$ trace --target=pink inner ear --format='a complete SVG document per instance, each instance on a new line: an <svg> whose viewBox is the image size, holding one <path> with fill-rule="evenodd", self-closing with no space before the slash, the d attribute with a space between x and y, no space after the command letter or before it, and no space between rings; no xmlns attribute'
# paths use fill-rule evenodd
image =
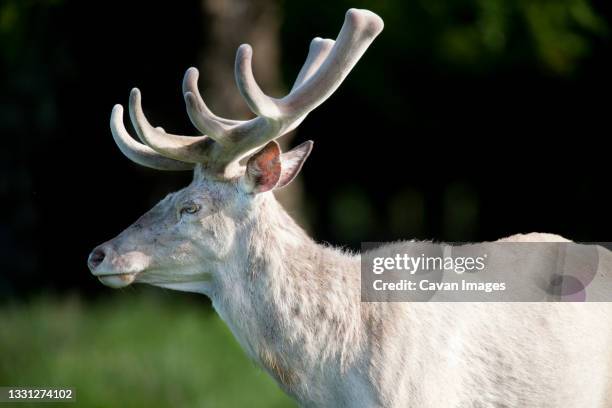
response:
<svg viewBox="0 0 612 408"><path fill-rule="evenodd" d="M277 142L271 141L261 150L253 155L247 162L247 176L252 187L252 192L257 193L268 191L274 188L280 179L281 173L280 148Z"/></svg>

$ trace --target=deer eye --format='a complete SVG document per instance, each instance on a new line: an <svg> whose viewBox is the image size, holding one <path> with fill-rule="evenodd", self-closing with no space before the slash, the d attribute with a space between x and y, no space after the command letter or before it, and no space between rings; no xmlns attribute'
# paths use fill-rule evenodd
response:
<svg viewBox="0 0 612 408"><path fill-rule="evenodd" d="M195 203L186 203L180 210L180 215L187 214L196 214L200 209L200 205L199 205Z"/></svg>

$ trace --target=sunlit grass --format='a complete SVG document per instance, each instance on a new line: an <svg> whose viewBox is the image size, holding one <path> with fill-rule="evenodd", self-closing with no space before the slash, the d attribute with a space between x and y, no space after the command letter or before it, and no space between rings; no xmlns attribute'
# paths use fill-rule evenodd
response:
<svg viewBox="0 0 612 408"><path fill-rule="evenodd" d="M42 298L28 302L0 306L0 385L43 386L62 386L76 389L77 406L98 407L288 407L295 406L278 388L270 378L253 364L239 347L224 324L205 304L180 295L161 292L153 294L140 290L109 294L107 299L87 302L75 296L66 298Z"/></svg>

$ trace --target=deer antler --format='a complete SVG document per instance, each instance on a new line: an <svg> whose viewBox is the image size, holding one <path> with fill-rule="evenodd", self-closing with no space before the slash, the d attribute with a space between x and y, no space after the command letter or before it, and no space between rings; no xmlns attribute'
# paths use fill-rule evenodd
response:
<svg viewBox="0 0 612 408"><path fill-rule="evenodd" d="M251 64L253 50L245 43L238 48L235 64L235 75L238 88L252 112L258 116L250 120L240 121L222 118L212 113L199 93L197 84L198 72L196 68L188 68L183 81L183 91L188 114L195 127L206 135L197 137L175 135L154 127L147 121L141 106L141 95L138 89L133 89L130 96L129 112L131 120L139 138L144 144L139 143L130 137L123 124L123 109L121 105L115 105L111 117L111 128L114 138L120 149L128 158L144 166L167 170L189 170L199 163L223 178L229 166L256 149L296 128L308 113L324 102L339 86L383 27L383 21L379 16L367 10L350 9L346 14L344 23L336 41L318 38L312 40L307 58L289 94L280 99L270 97L263 92L254 78Z"/></svg>

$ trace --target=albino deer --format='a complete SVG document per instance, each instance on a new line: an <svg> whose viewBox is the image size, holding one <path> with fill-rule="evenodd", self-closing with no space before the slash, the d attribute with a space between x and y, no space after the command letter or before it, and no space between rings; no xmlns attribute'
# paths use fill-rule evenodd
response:
<svg viewBox="0 0 612 408"><path fill-rule="evenodd" d="M536 303L360 303L360 256L314 243L277 202L271 192L288 184L297 175L312 148L310 141L282 154L275 139L297 127L307 114L326 100L339 86L384 26L382 20L371 11L350 9L336 41L314 38L307 58L290 93L279 100L265 95L254 80L251 68L252 49L246 44L238 49L235 68L237 86L256 118L242 122L215 116L204 103L197 88L198 70L189 68L182 83L188 114L195 127L206 135L198 137L179 136L151 126L142 112L140 92L135 88L130 95L130 117L142 145L130 137L123 124L121 105L114 106L111 118L112 134L121 151L135 163L161 170L194 170L194 180L188 187L169 195L118 236L94 249L88 260L90 270L103 284L117 288L141 282L172 289L202 293L210 297L215 308L247 353L303 406L370 407L611 407L612 319L610 304ZM558 240L559 236L531 234L509 240ZM247 157L246 166L239 161Z"/></svg>

